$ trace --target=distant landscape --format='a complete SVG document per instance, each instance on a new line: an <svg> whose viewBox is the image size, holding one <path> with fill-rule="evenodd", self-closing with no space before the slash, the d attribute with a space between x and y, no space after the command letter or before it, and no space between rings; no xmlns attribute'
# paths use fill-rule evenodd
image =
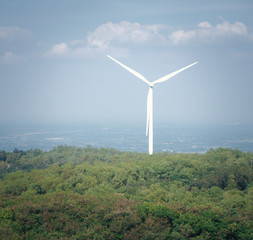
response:
<svg viewBox="0 0 253 240"><path fill-rule="evenodd" d="M145 124L128 124L124 123L110 124L86 124L82 123L54 124L17 124L6 124L0 125L0 150L11 152L15 149L26 150L38 148L44 151L48 151L60 145L64 145L80 147L92 146L98 148L113 148L121 151L148 152L148 139L145 135ZM215 149L219 147L236 149L237 148L244 152L253 151L253 126L249 125L231 124L216 125L178 124L166 124L157 122L154 128L154 152L160 152L193 153L204 153L211 149Z"/></svg>

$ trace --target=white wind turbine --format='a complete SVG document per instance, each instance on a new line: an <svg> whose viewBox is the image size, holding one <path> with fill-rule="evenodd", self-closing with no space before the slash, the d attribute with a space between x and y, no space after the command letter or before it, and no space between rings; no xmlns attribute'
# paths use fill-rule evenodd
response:
<svg viewBox="0 0 253 240"><path fill-rule="evenodd" d="M152 155L153 153L153 88L156 83L160 83L165 81L169 79L177 74L194 65L198 63L196 62L195 62L187 66L176 71L158 79L152 82L149 82L145 77L134 70L126 66L115 59L109 55L106 55L115 62L117 63L130 72L138 78L145 82L145 83L149 85L149 89L147 99L147 115L146 132L146 136L149 135L149 154Z"/></svg>

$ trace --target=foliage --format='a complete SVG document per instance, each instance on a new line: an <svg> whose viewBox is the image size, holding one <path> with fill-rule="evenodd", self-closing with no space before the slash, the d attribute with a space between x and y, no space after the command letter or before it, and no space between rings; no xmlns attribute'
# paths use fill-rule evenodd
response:
<svg viewBox="0 0 253 240"><path fill-rule="evenodd" d="M253 239L253 154L230 149L209 150L206 154L177 154L159 153L151 156L141 153L120 152L113 149L79 148L64 146L60 146L48 152L44 152L38 149L23 151L16 149L10 153L4 153L0 165L0 233L1 239Z"/></svg>

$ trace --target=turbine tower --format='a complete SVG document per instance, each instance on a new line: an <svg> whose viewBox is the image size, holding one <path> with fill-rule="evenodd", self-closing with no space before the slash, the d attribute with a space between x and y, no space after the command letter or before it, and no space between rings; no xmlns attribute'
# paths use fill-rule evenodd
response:
<svg viewBox="0 0 253 240"><path fill-rule="evenodd" d="M108 57L120 65L138 78L145 82L147 85L148 83L149 89L147 99L147 113L146 132L146 137L148 134L149 138L149 154L152 155L153 153L153 88L155 84L163 82L169 79L179 73L196 64L198 63L196 62L195 62L187 66L176 71L158 79L152 82L148 81L145 77L134 70L121 63L109 55L106 56Z"/></svg>

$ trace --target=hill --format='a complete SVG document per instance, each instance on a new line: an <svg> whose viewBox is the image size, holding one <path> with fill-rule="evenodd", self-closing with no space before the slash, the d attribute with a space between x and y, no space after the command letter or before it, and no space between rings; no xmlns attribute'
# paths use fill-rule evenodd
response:
<svg viewBox="0 0 253 240"><path fill-rule="evenodd" d="M60 146L47 153L38 149L22 151L16 149L12 152L0 152L0 233L1 239L253 239L253 152L246 153L236 149L224 149L210 150L205 154L176 154L160 153L151 155L140 153L121 152L113 149L79 148L67 146Z"/></svg>

